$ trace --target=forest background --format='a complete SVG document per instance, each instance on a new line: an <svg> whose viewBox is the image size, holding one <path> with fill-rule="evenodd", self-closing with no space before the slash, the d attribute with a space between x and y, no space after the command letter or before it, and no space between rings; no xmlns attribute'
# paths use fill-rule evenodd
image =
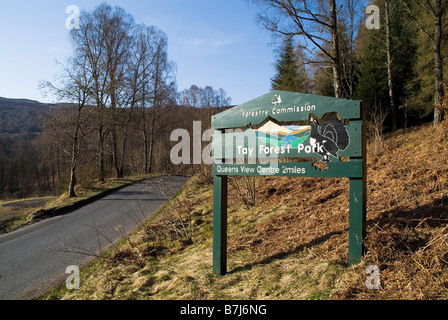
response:
<svg viewBox="0 0 448 320"><path fill-rule="evenodd" d="M212 172L208 166L188 164L172 165L169 152L178 141L171 140L173 129L182 128L193 134L193 121L201 121L201 131L209 129L211 116L231 106L231 99L224 89L193 86L179 93L176 84L175 62L169 60L167 35L157 27L136 24L132 16L120 8L103 3L91 12L81 13L80 28L71 31L73 54L63 65L63 71L56 82L41 81L42 93L55 96L55 104L49 105L27 100L0 99L0 199L10 199L63 194L76 197L77 186L91 187L109 178L155 173L189 175L201 174L206 181ZM349 0L292 1L288 0L250 0L261 8L257 21L261 28L270 31L277 48L276 74L271 79L273 89L352 99L361 99L367 109L369 124L369 139L374 139L376 148L381 149L382 133L429 122L439 127L446 110L444 76L448 72L445 58L448 52L448 0L377 0L372 2ZM211 141L206 137L201 144L206 145Z"/></svg>

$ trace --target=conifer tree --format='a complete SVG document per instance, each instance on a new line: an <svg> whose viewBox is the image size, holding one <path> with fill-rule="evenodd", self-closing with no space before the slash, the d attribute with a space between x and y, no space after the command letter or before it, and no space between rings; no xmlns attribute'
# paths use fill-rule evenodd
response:
<svg viewBox="0 0 448 320"><path fill-rule="evenodd" d="M287 39L280 50L279 58L275 66L277 74L271 79L272 90L280 90L304 93L309 93L310 89L309 80L303 56L303 51L301 47L294 48L293 43L291 39Z"/></svg>
<svg viewBox="0 0 448 320"><path fill-rule="evenodd" d="M435 128L444 118L444 111L441 107L444 91L444 76L445 72L444 61L446 54L445 50L446 46L447 26L446 19L448 15L448 0L417 0L407 1L401 0L406 7L408 12L421 34L425 36L428 43L423 46L419 43L419 50L425 53L430 53L432 56L432 71L431 73L433 77L432 82L435 87L432 91L434 92L433 97L433 104L434 116L433 121Z"/></svg>
<svg viewBox="0 0 448 320"><path fill-rule="evenodd" d="M382 15L381 26L380 30L369 30L361 27L358 37L358 59L361 63L359 81L357 85L357 98L362 99L369 112L371 108L376 109L380 108L382 112L388 114L388 127L393 130L406 122L402 113L404 105L408 103L410 93L409 89L415 77L413 70L416 62L416 47L413 37L413 33L409 26L410 22L405 13L405 9L400 1L389 1L389 15ZM385 11L386 5L386 0L378 0L373 3Z"/></svg>

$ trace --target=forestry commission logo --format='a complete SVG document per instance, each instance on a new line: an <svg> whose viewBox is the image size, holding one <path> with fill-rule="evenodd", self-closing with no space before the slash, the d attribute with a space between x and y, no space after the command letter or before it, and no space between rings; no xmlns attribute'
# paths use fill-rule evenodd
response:
<svg viewBox="0 0 448 320"><path fill-rule="evenodd" d="M282 100L281 101L281 96L279 95L274 95L272 99L271 98L271 103L276 106L281 104Z"/></svg>

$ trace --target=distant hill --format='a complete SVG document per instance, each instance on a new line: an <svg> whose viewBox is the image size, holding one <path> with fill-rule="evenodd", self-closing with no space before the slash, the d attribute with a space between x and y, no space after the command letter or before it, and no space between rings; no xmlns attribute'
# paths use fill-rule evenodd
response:
<svg viewBox="0 0 448 320"><path fill-rule="evenodd" d="M0 135L9 134L15 134L36 133L41 131L40 125L41 125L42 116L48 111L50 107L55 106L52 104L47 104L32 100L22 99L12 99L0 97Z"/></svg>

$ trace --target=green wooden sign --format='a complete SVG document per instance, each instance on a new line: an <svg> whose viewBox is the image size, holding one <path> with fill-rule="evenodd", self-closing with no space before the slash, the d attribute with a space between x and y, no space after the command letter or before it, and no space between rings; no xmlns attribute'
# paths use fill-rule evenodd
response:
<svg viewBox="0 0 448 320"><path fill-rule="evenodd" d="M349 255L349 264L358 263L363 255L363 241L365 236L366 204L366 138L365 115L361 101L357 101L280 91L274 91L260 97L216 115L212 117L213 139L214 212L213 223L213 269L215 273L222 275L226 274L227 252L227 176L279 176L302 177L346 177L350 179ZM318 162L325 162L325 168L314 165Z"/></svg>

